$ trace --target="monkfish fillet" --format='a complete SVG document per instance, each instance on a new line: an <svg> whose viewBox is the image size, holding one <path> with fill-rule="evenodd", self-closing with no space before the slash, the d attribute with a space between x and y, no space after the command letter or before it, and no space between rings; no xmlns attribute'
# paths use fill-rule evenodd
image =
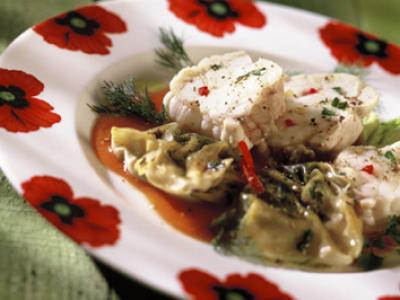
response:
<svg viewBox="0 0 400 300"><path fill-rule="evenodd" d="M329 74L299 75L288 78L284 85L287 106L287 110L277 121L277 130L268 139L268 144L274 148L283 148L291 146L303 145L319 152L338 152L351 145L357 140L363 130L362 119L376 107L380 95L372 88L365 85L357 76L341 73L331 73Z"/></svg>
<svg viewBox="0 0 400 300"><path fill-rule="evenodd" d="M351 189L354 195L354 199L358 202L360 212L364 222L365 231L369 232L382 231L390 215L400 215L400 142L395 143L381 148L377 148L373 146L357 146L348 148L341 152L335 161L335 165L341 173L351 179Z"/></svg>
<svg viewBox="0 0 400 300"><path fill-rule="evenodd" d="M181 128L190 132L197 132L204 135L227 142L234 146L243 139L250 147L262 143L274 129L276 119L282 115L286 109L283 90L283 71L279 65L267 59L260 59L255 62L244 52L240 51L221 55L217 55L205 58L196 65L182 69L173 79L170 84L170 92L164 97L164 104L172 121L178 122Z"/></svg>

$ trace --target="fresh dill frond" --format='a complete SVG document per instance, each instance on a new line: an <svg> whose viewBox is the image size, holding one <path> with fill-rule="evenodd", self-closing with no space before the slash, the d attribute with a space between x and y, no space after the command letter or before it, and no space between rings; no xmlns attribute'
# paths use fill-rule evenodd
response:
<svg viewBox="0 0 400 300"><path fill-rule="evenodd" d="M114 114L124 116L137 116L150 123L161 124L165 123L166 117L166 112L164 108L161 112L157 112L155 105L148 92L147 88L142 91L138 91L134 78L129 78L119 85L112 82L105 82L103 87L104 97L104 103L99 105L87 105L95 112L101 114Z"/></svg>
<svg viewBox="0 0 400 300"><path fill-rule="evenodd" d="M187 66L194 65L184 48L184 44L183 40L176 35L172 29L167 30L160 27L159 32L159 39L163 46L163 48L159 48L154 51L157 56L156 62L165 68L170 69L176 72Z"/></svg>

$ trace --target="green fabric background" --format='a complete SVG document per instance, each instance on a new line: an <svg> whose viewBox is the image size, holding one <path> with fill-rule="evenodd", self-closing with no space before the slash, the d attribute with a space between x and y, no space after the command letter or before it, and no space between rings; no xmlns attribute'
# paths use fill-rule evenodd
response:
<svg viewBox="0 0 400 300"><path fill-rule="evenodd" d="M0 169L0 299L52 300L95 299L170 299L141 285L112 270L101 263L93 260L87 253L52 227L33 210L12 188ZM400 0L295 0L275 0L271 1L314 11L346 21L393 42L400 44ZM53 15L90 2L83 0L1 0L0 9L0 52L20 33L34 24Z"/></svg>

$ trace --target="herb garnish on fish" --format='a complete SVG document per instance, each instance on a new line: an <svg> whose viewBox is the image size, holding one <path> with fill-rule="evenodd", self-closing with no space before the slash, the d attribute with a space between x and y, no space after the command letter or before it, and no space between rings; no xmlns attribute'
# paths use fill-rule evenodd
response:
<svg viewBox="0 0 400 300"><path fill-rule="evenodd" d="M166 120L166 112L164 108L161 112L157 112L155 105L150 96L146 88L142 91L139 91L135 83L135 80L131 78L120 84L116 84L112 82L105 82L103 89L105 97L103 104L97 105L87 105L95 112L101 114L105 113L108 114L114 114L124 116L138 116L148 122L156 124L163 124Z"/></svg>

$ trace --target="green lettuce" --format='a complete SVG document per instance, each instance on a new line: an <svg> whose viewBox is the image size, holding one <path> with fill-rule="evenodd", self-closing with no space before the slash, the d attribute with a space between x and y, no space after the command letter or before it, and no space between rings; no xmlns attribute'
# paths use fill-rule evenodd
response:
<svg viewBox="0 0 400 300"><path fill-rule="evenodd" d="M363 79L367 76L369 72L362 63L348 64L339 63L335 68L333 72L336 73L345 73L354 75L362 79Z"/></svg>
<svg viewBox="0 0 400 300"><path fill-rule="evenodd" d="M362 138L363 144L368 145L372 145L377 147L381 147L392 144L400 140L400 118L393 119L393 120L382 122L375 113L372 113L364 119L363 122L364 129Z"/></svg>
<svg viewBox="0 0 400 300"><path fill-rule="evenodd" d="M162 80L158 80L150 79L151 80L139 78L137 79L135 79L135 83L138 88L138 89L142 90L147 89L149 93L157 92L167 87L168 87L168 82L166 82Z"/></svg>

